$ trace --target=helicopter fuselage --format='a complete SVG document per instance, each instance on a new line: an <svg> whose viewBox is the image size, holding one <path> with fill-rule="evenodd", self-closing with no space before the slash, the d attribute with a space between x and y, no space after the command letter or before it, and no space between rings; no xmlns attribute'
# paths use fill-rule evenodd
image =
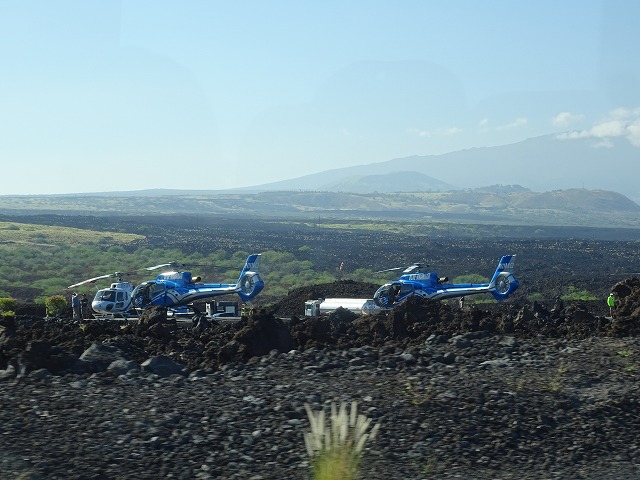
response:
<svg viewBox="0 0 640 480"><path fill-rule="evenodd" d="M98 290L93 299L91 305L93 310L99 315L105 315L122 314L128 311L132 308L131 302L132 298L133 284L129 282L117 282L112 284L109 288Z"/></svg>
<svg viewBox="0 0 640 480"><path fill-rule="evenodd" d="M132 283L119 281L111 284L110 288L101 289L96 294L92 302L92 307L97 316L112 316L117 315L128 316L129 311L133 316L135 311L154 305L170 308L187 306L191 306L195 302L222 295L237 294L244 303L251 300L262 291L265 285L258 272L261 254L252 254L248 257L236 283L231 284L215 283L200 283L200 277L193 277L190 271L170 271L157 275L155 279L142 282L134 288ZM117 272L113 274L103 275L82 281L69 287L71 288L103 278L114 276L120 279L125 273ZM168 265L168 263L146 268L150 270Z"/></svg>
<svg viewBox="0 0 640 480"><path fill-rule="evenodd" d="M448 278L439 276L434 272L426 272L408 273L401 275L398 280L384 284L374 293L374 303L383 308L391 308L412 295L437 300L460 297L477 294L489 293L498 301L506 300L519 286L519 282L513 274L515 255L510 255L502 257L490 282L486 283L448 283Z"/></svg>
<svg viewBox="0 0 640 480"><path fill-rule="evenodd" d="M152 304L167 307L175 307L184 305L215 296L229 294L237 293L237 289L235 284L221 284L187 283L180 279L170 280L162 273L157 279L143 282L135 288L132 295L135 300L136 307L144 306ZM173 272L176 273L187 274L190 272Z"/></svg>
<svg viewBox="0 0 640 480"><path fill-rule="evenodd" d="M133 303L135 308L142 308L152 305L164 306L168 308L184 306L212 297L233 294L237 294L244 303L252 299L264 289L264 283L257 271L248 270L253 267L257 270L259 262L259 255L254 254L248 258L237 282L232 284L216 283L200 283L198 277L193 278L191 272L183 272L173 271L160 274L153 280L142 282L132 292Z"/></svg>

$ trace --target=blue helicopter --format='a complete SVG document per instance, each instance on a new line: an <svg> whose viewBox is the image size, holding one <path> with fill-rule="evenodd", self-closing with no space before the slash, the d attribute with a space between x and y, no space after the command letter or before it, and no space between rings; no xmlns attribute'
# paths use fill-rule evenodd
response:
<svg viewBox="0 0 640 480"><path fill-rule="evenodd" d="M260 260L260 254L253 254L248 257L237 282L232 284L212 283L200 283L200 277L192 277L191 272L179 271L170 271L157 275L156 279L143 282L136 286L132 293L132 301L134 308L141 309L154 305L172 308L188 306L195 302L222 295L237 294L244 303L251 300L263 290L264 282L258 272ZM173 263L159 265L152 268L176 265Z"/></svg>
<svg viewBox="0 0 640 480"><path fill-rule="evenodd" d="M373 300L376 305L384 309L390 309L412 295L437 300L460 297L484 293L491 293L496 300L501 301L507 299L519 286L519 282L514 275L515 255L508 255L501 258L490 282L475 284L470 283L458 284L447 283L448 277L439 277L436 272L420 272L422 265L417 263L405 268L398 280L384 284L375 292ZM384 270L375 273L397 270L397 268Z"/></svg>
<svg viewBox="0 0 640 480"><path fill-rule="evenodd" d="M222 295L237 294L244 303L251 300L263 290L264 282L258 272L260 260L260 254L253 254L248 257L236 283L231 284L213 283L201 283L200 277L193 277L191 272L175 270L176 268L185 265L178 262L171 262L144 268L144 270L154 270L166 267L173 267L173 269L160 274L153 280L145 281L134 287L132 283L123 281L123 277L132 273L118 272L89 279L67 287L73 288L86 283L93 283L99 279L111 277L115 277L119 280L111 284L109 288L100 289L94 297L91 306L97 317L126 317L136 315L136 311L152 305L158 305L173 309L185 307L192 309L196 315L200 313L191 303Z"/></svg>

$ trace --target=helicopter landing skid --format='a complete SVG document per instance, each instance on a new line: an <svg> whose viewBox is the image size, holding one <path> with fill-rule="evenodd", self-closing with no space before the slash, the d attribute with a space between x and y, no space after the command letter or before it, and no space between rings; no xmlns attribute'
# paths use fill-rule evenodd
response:
<svg viewBox="0 0 640 480"><path fill-rule="evenodd" d="M127 320L135 317L134 315L130 315L123 313L93 313L93 319L98 320Z"/></svg>

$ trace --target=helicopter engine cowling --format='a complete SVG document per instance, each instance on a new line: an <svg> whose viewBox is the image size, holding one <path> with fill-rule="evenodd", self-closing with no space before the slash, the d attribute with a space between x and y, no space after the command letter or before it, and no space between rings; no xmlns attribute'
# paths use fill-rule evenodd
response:
<svg viewBox="0 0 640 480"><path fill-rule="evenodd" d="M237 292L243 302L246 302L250 300L263 290L264 286L264 282L258 273L249 271L243 274L238 283L238 290Z"/></svg>

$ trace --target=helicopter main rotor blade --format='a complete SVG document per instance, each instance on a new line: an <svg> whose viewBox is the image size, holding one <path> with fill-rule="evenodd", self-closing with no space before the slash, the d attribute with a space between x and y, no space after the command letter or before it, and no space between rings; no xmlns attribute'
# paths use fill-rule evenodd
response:
<svg viewBox="0 0 640 480"><path fill-rule="evenodd" d="M160 264L154 266L143 268L146 270L154 270L159 268L168 267L179 268L183 268L193 266L203 266L205 265L195 264L186 264L181 262L175 261L171 261L166 263Z"/></svg>
<svg viewBox="0 0 640 480"><path fill-rule="evenodd" d="M395 268L391 268L378 271L372 273L376 274L393 271L396 271L404 269L406 267L393 267Z"/></svg>
<svg viewBox="0 0 640 480"><path fill-rule="evenodd" d="M88 283L92 283L98 280L113 277L120 279L125 276L129 275L133 275L131 273L127 272L116 272L111 274L107 274L91 278L75 284L69 286L66 288L72 288Z"/></svg>
<svg viewBox="0 0 640 480"><path fill-rule="evenodd" d="M96 281L100 279L107 278L111 277L114 274L107 274L109 275L104 275L96 277L91 278L75 284L69 286L66 288L73 288L87 283L91 283Z"/></svg>
<svg viewBox="0 0 640 480"><path fill-rule="evenodd" d="M216 267L215 265L207 264L186 264L181 262L175 261L165 263L149 267L145 267L144 269L149 271L165 267L183 268L196 267Z"/></svg>
<svg viewBox="0 0 640 480"><path fill-rule="evenodd" d="M394 271L403 270L403 273L411 273L417 269L418 269L424 266L422 263L415 263L407 267L396 267L382 270L374 272L374 274L387 272Z"/></svg>
<svg viewBox="0 0 640 480"><path fill-rule="evenodd" d="M149 271L164 267L174 265L174 263L172 262L170 263L166 263L153 266L149 267L145 267L144 269Z"/></svg>
<svg viewBox="0 0 640 480"><path fill-rule="evenodd" d="M413 273L419 270L423 265L419 263L416 263L406 268L403 272L404 273Z"/></svg>

